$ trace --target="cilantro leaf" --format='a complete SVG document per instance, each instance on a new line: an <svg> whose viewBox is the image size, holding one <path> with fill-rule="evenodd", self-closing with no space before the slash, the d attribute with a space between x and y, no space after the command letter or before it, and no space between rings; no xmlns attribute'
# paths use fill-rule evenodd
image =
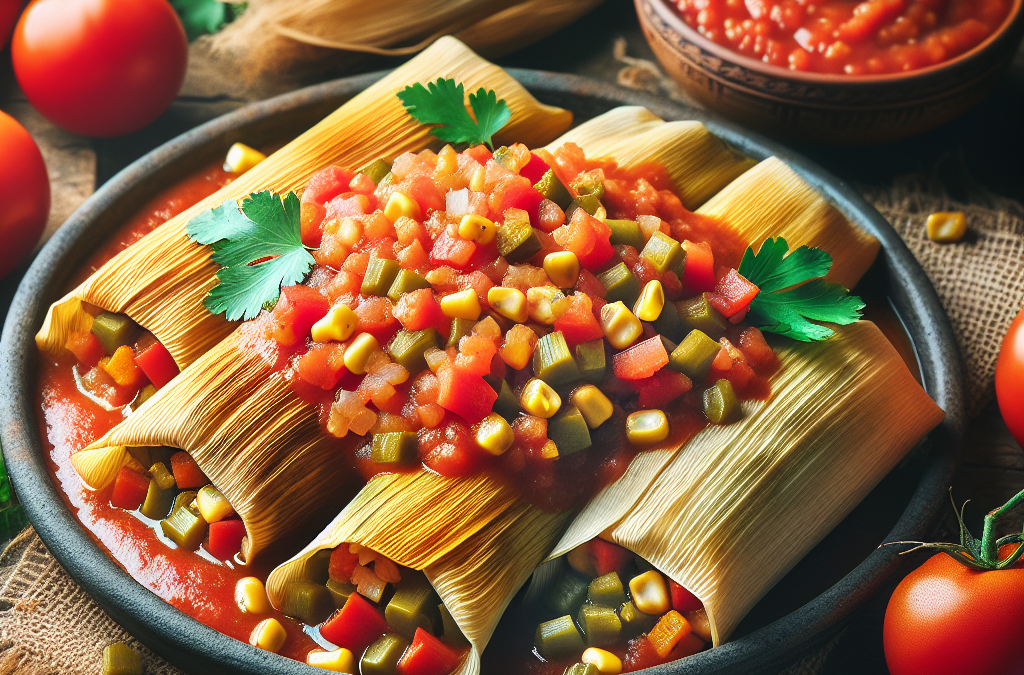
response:
<svg viewBox="0 0 1024 675"><path fill-rule="evenodd" d="M475 116L475 121L466 109L464 86L452 79L440 78L435 82L428 82L426 87L419 83L408 86L397 94L407 111L420 123L439 125L430 132L441 140L451 143L485 144L493 148L492 136L504 126L512 115L505 101L498 99L494 91L481 88L469 95L469 102Z"/></svg>
<svg viewBox="0 0 1024 675"><path fill-rule="evenodd" d="M829 328L812 322L819 321L846 325L858 320L865 303L858 297L851 296L843 286L823 280L832 265L832 257L825 251L802 246L791 252L785 238L767 239L755 255L751 247L745 252L738 271L744 277L759 287L760 291L750 305L747 320L754 326L801 341L815 341L829 339L835 332Z"/></svg>
<svg viewBox="0 0 1024 675"><path fill-rule="evenodd" d="M187 233L192 240L212 247L212 259L222 268L217 272L218 283L207 295L204 304L214 314L224 313L228 320L248 320L257 316L265 304L275 302L279 296L281 287L299 283L305 278L315 261L301 241L300 230L300 199L292 192L283 198L269 190L249 195L240 206L230 201L197 216L187 224Z"/></svg>

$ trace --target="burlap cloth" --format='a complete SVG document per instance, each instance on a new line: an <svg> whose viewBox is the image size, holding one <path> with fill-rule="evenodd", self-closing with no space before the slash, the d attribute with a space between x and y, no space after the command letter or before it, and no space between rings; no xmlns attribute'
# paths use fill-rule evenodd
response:
<svg viewBox="0 0 1024 675"><path fill-rule="evenodd" d="M1024 304L1024 206L1012 200L1002 200L994 207L954 202L922 176L912 176L897 182L886 190L865 190L865 195L895 228L927 272L951 320L967 370L966 400L972 417L992 399L995 362L1000 341L1015 314ZM33 530L27 529L0 556L0 675L94 675L100 671L102 647L122 639L143 652L148 675L174 675L181 673L148 650L108 616L57 564ZM618 74L620 83L685 100L685 96L649 62L625 56L624 43L616 46L616 57L627 66ZM962 243L937 245L927 238L924 225L927 215L936 211L965 211L970 234ZM784 675L813 675L819 672L836 640L795 664Z"/></svg>

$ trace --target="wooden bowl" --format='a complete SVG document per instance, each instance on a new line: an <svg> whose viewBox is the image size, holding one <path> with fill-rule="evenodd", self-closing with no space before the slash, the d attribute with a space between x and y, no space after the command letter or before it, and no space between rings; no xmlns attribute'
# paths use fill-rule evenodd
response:
<svg viewBox="0 0 1024 675"><path fill-rule="evenodd" d="M853 145L892 141L928 131L958 117L982 100L1008 68L1024 33L1024 13L1021 0L1015 0L1004 23L980 45L944 63L905 73L859 76L796 72L746 57L699 34L682 19L671 0L634 0L643 32L662 66L691 96L707 107L751 128L785 139L840 145Z"/></svg>

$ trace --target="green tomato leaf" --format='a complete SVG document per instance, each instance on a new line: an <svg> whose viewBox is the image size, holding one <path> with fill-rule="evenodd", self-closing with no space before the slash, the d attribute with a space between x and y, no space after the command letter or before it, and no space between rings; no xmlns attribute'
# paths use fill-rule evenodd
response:
<svg viewBox="0 0 1024 675"><path fill-rule="evenodd" d="M235 4L218 0L170 0L171 4L178 14L186 31L187 39L191 42L203 35L216 33L227 24L234 20L242 11L245 7L244 3Z"/></svg>

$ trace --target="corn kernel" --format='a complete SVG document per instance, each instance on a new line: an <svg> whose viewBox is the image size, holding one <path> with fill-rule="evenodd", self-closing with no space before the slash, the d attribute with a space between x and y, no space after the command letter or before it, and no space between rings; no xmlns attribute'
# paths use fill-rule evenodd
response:
<svg viewBox="0 0 1024 675"><path fill-rule="evenodd" d="M255 149L241 143L234 143L229 149L227 153L224 166L224 170L231 173L239 174L247 171L266 159L266 155Z"/></svg>
<svg viewBox="0 0 1024 675"><path fill-rule="evenodd" d="M659 280L651 280L646 284L639 297L634 305L633 311L636 317L642 321L654 321L658 319L665 305L665 296L663 286Z"/></svg>
<svg viewBox="0 0 1024 675"><path fill-rule="evenodd" d="M355 661L353 653L344 647L331 651L315 650L308 653L306 659L307 666L308 665L334 672L353 674L357 673Z"/></svg>
<svg viewBox="0 0 1024 675"><path fill-rule="evenodd" d="M525 411L538 417L547 419L555 415L561 406L561 399L555 390L542 380L538 378L532 378L527 383L520 396L520 404Z"/></svg>
<svg viewBox="0 0 1024 675"><path fill-rule="evenodd" d="M468 186L470 191L475 192L482 192L484 189L486 181L486 171L485 167L481 166L476 171L472 177Z"/></svg>
<svg viewBox="0 0 1024 675"><path fill-rule="evenodd" d="M497 227L494 222L487 218L476 214L467 214L462 217L458 230L459 236L464 239L475 242L481 245L487 245L494 241L496 235Z"/></svg>
<svg viewBox="0 0 1024 675"><path fill-rule="evenodd" d="M501 315L517 323L525 323L529 317L526 296L522 291L514 288L496 286L488 289L487 301L490 306Z"/></svg>
<svg viewBox="0 0 1024 675"><path fill-rule="evenodd" d="M647 445L659 442L667 438L669 431L669 425L666 415L660 410L645 410L632 413L627 418L626 422L627 438L633 445Z"/></svg>
<svg viewBox="0 0 1024 675"><path fill-rule="evenodd" d="M606 395L593 385L584 385L573 392L570 398L571 403L576 406L584 418L589 428L593 429L598 427L610 418L613 413L613 405Z"/></svg>
<svg viewBox="0 0 1024 675"><path fill-rule="evenodd" d="M401 192L396 191L391 194L384 209L384 216L393 223L403 216L419 220L421 212L417 202L409 196Z"/></svg>
<svg viewBox="0 0 1024 675"><path fill-rule="evenodd" d="M272 609L263 583L257 577L245 577L236 582L235 595L236 604L245 612L255 614L262 614L269 613Z"/></svg>
<svg viewBox="0 0 1024 675"><path fill-rule="evenodd" d="M287 634L284 628L276 618L268 618L260 622L251 633L249 641L251 645L264 650L276 653L282 648L287 638Z"/></svg>
<svg viewBox="0 0 1024 675"><path fill-rule="evenodd" d="M346 305L340 304L331 308L328 313L314 324L311 331L311 337L315 342L344 341L351 337L357 323L358 319L354 311Z"/></svg>
<svg viewBox="0 0 1024 675"><path fill-rule="evenodd" d="M201 515L207 523L217 522L225 518L234 514L234 510L222 493L211 485L207 485L199 490L195 499Z"/></svg>
<svg viewBox="0 0 1024 675"><path fill-rule="evenodd" d="M547 325L553 324L556 318L554 311L553 304L565 297L559 289L550 286L530 287L526 293L528 312L529 317L539 323Z"/></svg>
<svg viewBox="0 0 1024 675"><path fill-rule="evenodd" d="M624 305L622 301L606 304L601 310L601 326L610 344L617 349L625 349L632 345L643 333L643 327L639 319Z"/></svg>
<svg viewBox="0 0 1024 675"><path fill-rule="evenodd" d="M481 312L480 302L475 289L470 288L445 296L440 301L440 307L443 313L450 318L474 320L478 319Z"/></svg>
<svg viewBox="0 0 1024 675"><path fill-rule="evenodd" d="M637 609L646 614L659 615L668 612L671 608L671 603L668 586L663 575L656 570L650 570L644 573L632 578L629 583L630 594Z"/></svg>
<svg viewBox="0 0 1024 675"><path fill-rule="evenodd" d="M343 358L346 369L350 372L357 375L365 374L367 364L374 353L380 350L379 344L376 338L368 333L361 333L350 342L344 352Z"/></svg>
<svg viewBox="0 0 1024 675"><path fill-rule="evenodd" d="M938 212L929 215L926 222L927 236L933 241L941 243L951 243L961 240L966 232L966 215L962 212Z"/></svg>
<svg viewBox="0 0 1024 675"><path fill-rule="evenodd" d="M491 413L480 422L476 429L475 438L478 445L492 455L500 456L514 443L514 434L508 422L497 413Z"/></svg>
<svg viewBox="0 0 1024 675"><path fill-rule="evenodd" d="M554 441L548 440L542 447L540 453L543 458L548 459L557 459L559 455L557 447Z"/></svg>
<svg viewBox="0 0 1024 675"><path fill-rule="evenodd" d="M612 653L602 649L590 647L584 651L581 658L581 663L594 665L597 669L600 675L619 675L622 671L622 663L620 659Z"/></svg>
<svg viewBox="0 0 1024 675"><path fill-rule="evenodd" d="M547 254L543 261L543 268L552 282L559 288L569 288L574 287L578 279L580 271L580 264L577 255L570 251L558 251Z"/></svg>

